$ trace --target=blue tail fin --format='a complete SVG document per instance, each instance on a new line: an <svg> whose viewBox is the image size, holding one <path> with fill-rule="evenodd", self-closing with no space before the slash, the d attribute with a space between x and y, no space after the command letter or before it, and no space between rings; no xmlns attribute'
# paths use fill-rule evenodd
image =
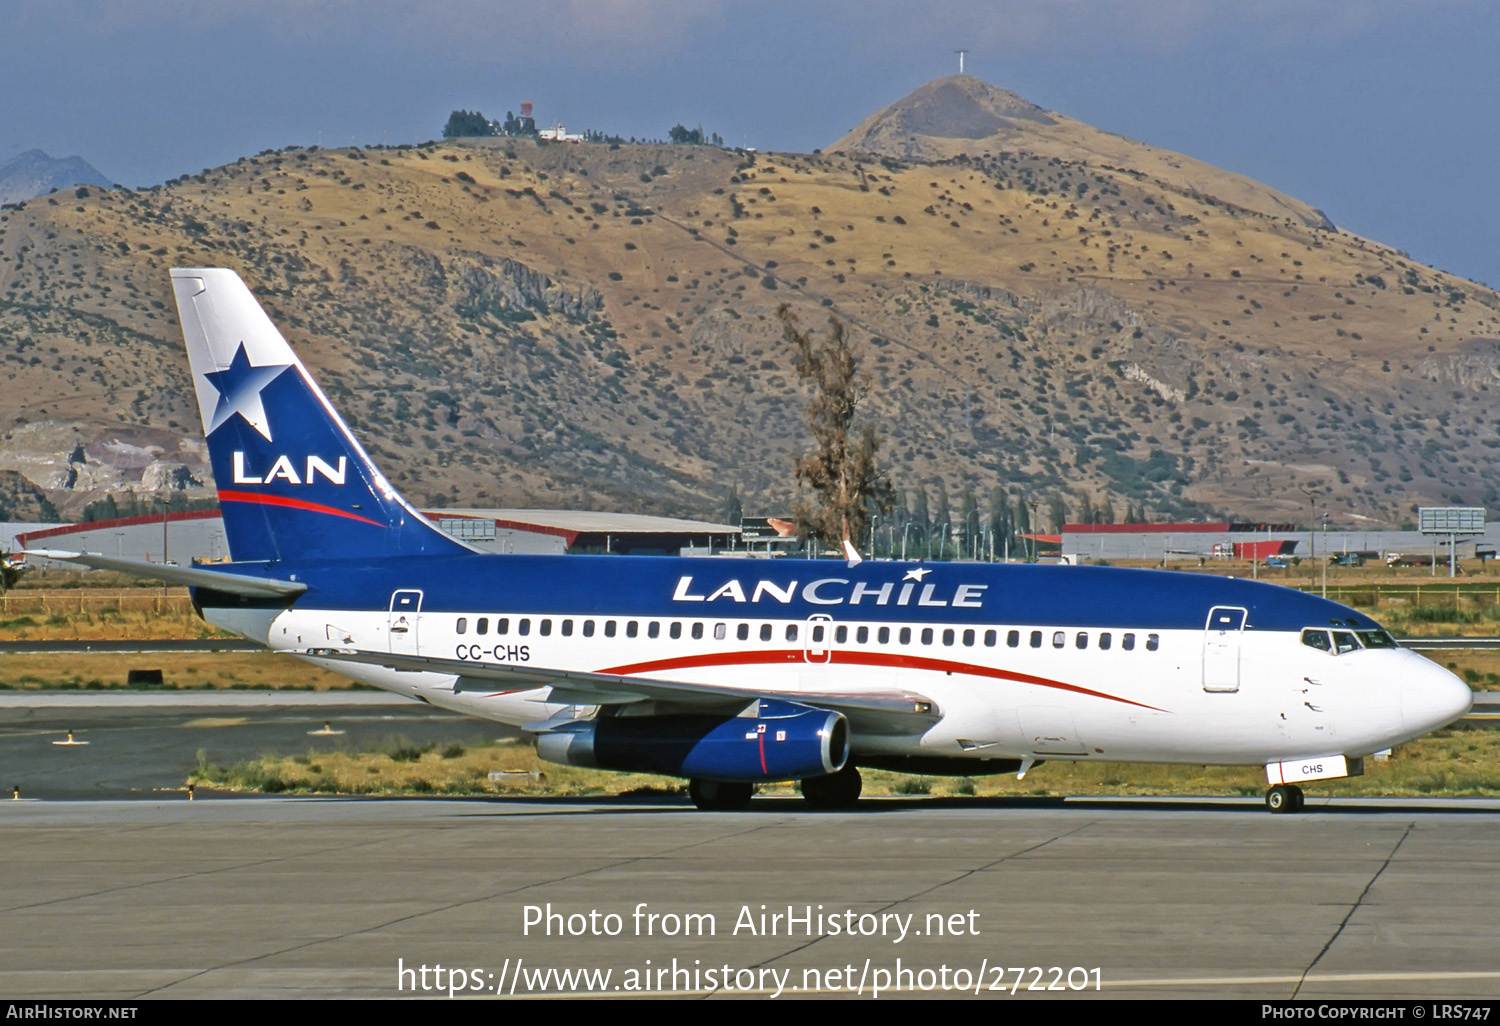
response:
<svg viewBox="0 0 1500 1026"><path fill-rule="evenodd" d="M221 506L229 551L235 561L296 561L314 558L349 558L466 552L472 550L440 531L411 507L380 473L237 274L228 269L172 269L171 276Z"/></svg>

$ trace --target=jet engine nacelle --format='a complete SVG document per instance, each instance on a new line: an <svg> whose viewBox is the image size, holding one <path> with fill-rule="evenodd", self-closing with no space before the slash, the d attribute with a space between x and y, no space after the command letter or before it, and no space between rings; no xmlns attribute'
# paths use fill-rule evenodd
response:
<svg viewBox="0 0 1500 1026"><path fill-rule="evenodd" d="M537 756L553 763L612 770L655 773L724 782L754 783L791 780L833 774L843 768L849 749L847 722L841 714L790 702L762 699L734 717L698 714L607 717L575 724L538 737Z"/></svg>

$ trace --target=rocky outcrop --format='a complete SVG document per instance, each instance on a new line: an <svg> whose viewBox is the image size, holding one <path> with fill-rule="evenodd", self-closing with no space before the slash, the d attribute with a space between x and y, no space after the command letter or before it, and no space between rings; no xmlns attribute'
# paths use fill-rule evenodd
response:
<svg viewBox="0 0 1500 1026"><path fill-rule="evenodd" d="M506 258L496 261L481 255L472 262L452 270L453 290L459 294L455 307L460 313L498 309L556 314L575 322L584 323L603 309L603 297L597 290L585 287L570 289L549 276L513 259Z"/></svg>

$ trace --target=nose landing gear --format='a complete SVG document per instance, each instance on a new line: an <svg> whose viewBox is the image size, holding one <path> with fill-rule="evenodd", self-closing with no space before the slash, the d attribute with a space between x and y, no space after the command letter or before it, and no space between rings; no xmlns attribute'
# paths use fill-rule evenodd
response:
<svg viewBox="0 0 1500 1026"><path fill-rule="evenodd" d="M1270 787L1266 793L1265 802L1267 807L1272 813L1281 814L1294 813L1302 810L1304 803L1304 796L1300 787L1290 784L1281 784Z"/></svg>

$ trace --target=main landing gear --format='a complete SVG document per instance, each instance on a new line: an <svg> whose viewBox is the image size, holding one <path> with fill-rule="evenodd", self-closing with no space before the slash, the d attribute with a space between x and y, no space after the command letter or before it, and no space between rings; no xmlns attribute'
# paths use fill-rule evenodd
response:
<svg viewBox="0 0 1500 1026"><path fill-rule="evenodd" d="M1265 800L1267 808L1273 813L1282 814L1300 812L1304 804L1304 796L1300 787L1290 784L1282 784L1270 787L1267 792Z"/></svg>
<svg viewBox="0 0 1500 1026"><path fill-rule="evenodd" d="M803 796L810 806L816 809L837 809L854 807L862 792L862 779L856 767L851 762L837 773L825 776L804 778L800 785Z"/></svg>
<svg viewBox="0 0 1500 1026"><path fill-rule="evenodd" d="M690 798L698 809L706 811L740 811L747 807L752 797L753 785L748 783L734 783L697 779L691 779L688 788Z"/></svg>
<svg viewBox="0 0 1500 1026"><path fill-rule="evenodd" d="M823 810L852 808L862 794L862 778L856 767L847 763L839 773L803 779L800 784L803 797L812 808ZM697 809L708 811L739 811L747 808L753 793L753 785L746 783L730 783L695 778L689 781L688 793Z"/></svg>

